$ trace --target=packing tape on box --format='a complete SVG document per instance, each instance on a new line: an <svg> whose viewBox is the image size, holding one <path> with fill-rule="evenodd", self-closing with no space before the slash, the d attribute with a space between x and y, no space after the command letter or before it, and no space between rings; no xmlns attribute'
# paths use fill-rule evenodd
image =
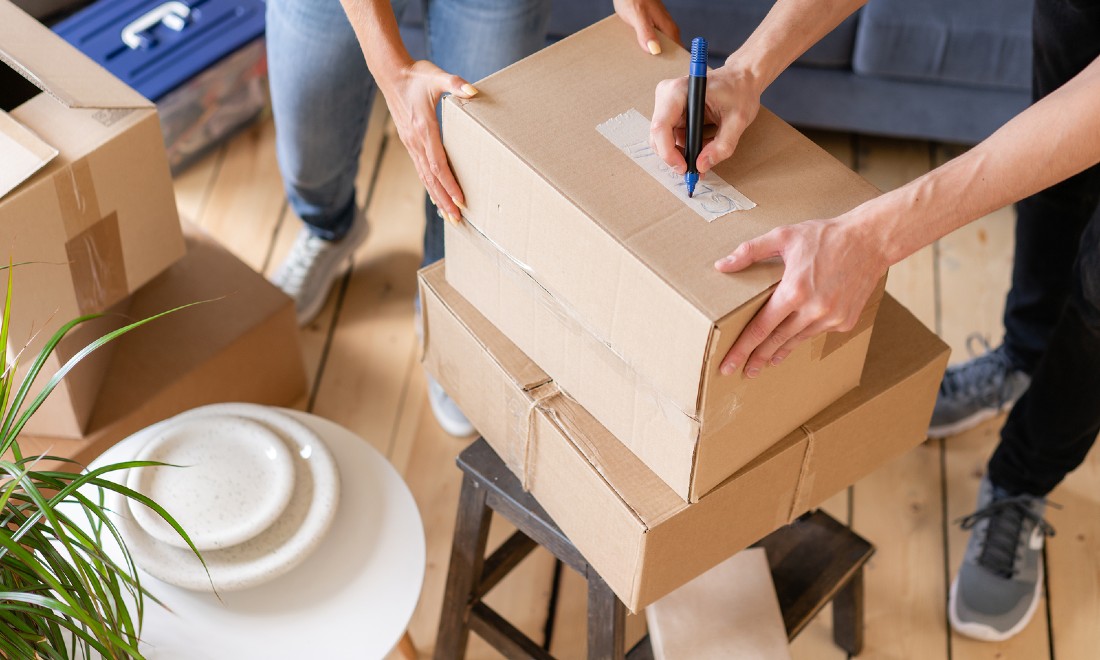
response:
<svg viewBox="0 0 1100 660"><path fill-rule="evenodd" d="M527 392L530 399L525 418L526 426L522 446L522 458L521 483L525 492L530 490L533 468L534 445L536 433L535 426L535 416L539 410L549 415L554 415L553 410L543 404L562 393L555 382L548 382Z"/></svg>
<svg viewBox="0 0 1100 660"><path fill-rule="evenodd" d="M790 509L787 516L787 523L792 522L803 510L802 502L807 498L812 491L815 477L811 470L811 465L815 448L815 435L813 429L803 424L799 430L805 434L807 442L791 502Z"/></svg>
<svg viewBox="0 0 1100 660"><path fill-rule="evenodd" d="M686 206L694 211L709 223L732 212L754 208L756 204L727 182L717 176L713 170L707 172L698 182L694 196L689 198L683 176L673 171L654 151L649 142L650 121L635 109L631 109L598 125L596 130L653 178L673 194Z"/></svg>

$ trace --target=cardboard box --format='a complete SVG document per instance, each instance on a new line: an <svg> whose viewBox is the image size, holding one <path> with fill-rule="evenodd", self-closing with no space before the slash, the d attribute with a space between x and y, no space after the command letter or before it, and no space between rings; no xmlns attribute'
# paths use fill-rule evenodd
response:
<svg viewBox="0 0 1100 660"><path fill-rule="evenodd" d="M686 503L555 383L446 282L443 263L421 270L420 283L425 325L424 363L507 464L629 608L635 612L697 576L924 440L940 378L946 365L948 347L888 295L880 308L860 386L774 445L695 504Z"/></svg>
<svg viewBox="0 0 1100 660"><path fill-rule="evenodd" d="M686 501L697 501L748 462L858 384L878 307L878 298L868 305L859 324L851 332L822 335L786 359L783 369L767 369L758 379L731 379L736 386L726 394L730 399L703 401L699 413L686 413L660 387L637 372L616 351L591 333L537 282L470 225L446 227L448 282L578 402Z"/></svg>
<svg viewBox="0 0 1100 660"><path fill-rule="evenodd" d="M745 132L733 157L714 170L757 205L753 209L734 212L708 222L686 205L684 193L673 193L596 130L598 125L634 109L647 118L652 115L655 85L661 80L686 75L689 56L677 44L662 40L663 55L655 57L639 49L632 29L616 17L611 17L477 83L480 93L470 100L449 96L443 103L443 131L449 159L466 197L468 223L537 283L560 308L667 399L679 425L698 425L701 438L692 442L656 437L630 439L676 491L694 501L732 473L739 461L741 438L777 440L857 384L862 364L857 358L836 365L816 364L810 373L799 368L769 369L752 383L717 373L722 358L779 281L783 266L773 259L735 275L718 273L712 265L742 242L782 225L840 214L877 195L877 189L765 109ZM481 308L475 294L495 295L494 280L477 282L448 246L452 284ZM858 332L801 346L786 362L810 365L843 343L863 336ZM576 396L598 416L609 420L606 409L576 392ZM626 419L631 401L609 402ZM647 152L646 134L638 142L639 155ZM727 441L707 442L708 433ZM870 300L870 318L879 298ZM784 406L771 405L781 396Z"/></svg>
<svg viewBox="0 0 1100 660"><path fill-rule="evenodd" d="M26 350L33 355L56 329L74 317L109 310L183 256L184 247L166 157L154 106L7 0L0 0L0 87L4 88L0 117L0 242L2 261L31 262L18 268L11 311L9 357L38 333ZM81 391L73 390L73 419L43 431L70 436L84 422L87 399L93 398L102 373L89 364Z"/></svg>
<svg viewBox="0 0 1100 660"><path fill-rule="evenodd" d="M58 385L24 428L24 432L33 435L46 435L55 437L82 438L89 421L104 378L116 349L116 342L111 342L83 358ZM28 399L32 399L64 364L90 343L127 323L130 298L126 298L101 316L76 326L57 345L32 385ZM16 385L24 381L36 356L28 351L24 353L16 371ZM18 347L11 346L10 351L18 352Z"/></svg>
<svg viewBox="0 0 1100 660"><path fill-rule="evenodd" d="M654 660L725 660L731 658L770 660L790 660L791 656L784 622L765 550L760 547L742 551L647 607L645 613Z"/></svg>
<svg viewBox="0 0 1100 660"><path fill-rule="evenodd" d="M26 436L20 438L25 454L44 452L74 459L85 465L116 442L145 427L188 409L212 403L238 401L287 406L297 402L307 390L293 302L256 272L197 229L188 228L186 257L132 296L129 315L134 321L194 301L212 301L170 314L120 337L85 438L74 440Z"/></svg>

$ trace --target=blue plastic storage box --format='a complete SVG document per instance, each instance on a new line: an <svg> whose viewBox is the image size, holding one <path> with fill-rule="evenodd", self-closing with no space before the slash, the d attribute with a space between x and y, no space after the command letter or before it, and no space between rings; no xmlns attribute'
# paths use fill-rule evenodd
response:
<svg viewBox="0 0 1100 660"><path fill-rule="evenodd" d="M177 172L258 115L267 106L266 55L263 41L265 0L100 0L52 27L55 32L157 105L172 171Z"/></svg>

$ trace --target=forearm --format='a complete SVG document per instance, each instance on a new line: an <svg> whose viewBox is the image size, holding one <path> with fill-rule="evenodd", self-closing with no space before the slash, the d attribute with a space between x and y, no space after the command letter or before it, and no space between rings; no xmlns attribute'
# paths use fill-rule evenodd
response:
<svg viewBox="0 0 1100 660"><path fill-rule="evenodd" d="M750 74L757 82L761 92L777 78L792 62L864 4L868 0L778 0L762 22L739 49L727 58L725 68L736 70L742 74Z"/></svg>
<svg viewBox="0 0 1100 660"><path fill-rule="evenodd" d="M904 186L856 208L847 216L854 225L872 234L888 264L894 264L929 243L997 209L1042 190L1100 162L1100 62L1099 58L1065 85L1019 115L968 152Z"/></svg>
<svg viewBox="0 0 1100 660"><path fill-rule="evenodd" d="M413 60L406 49L401 38L396 18L388 0L340 0L355 32L368 67L385 93L395 79L412 64Z"/></svg>

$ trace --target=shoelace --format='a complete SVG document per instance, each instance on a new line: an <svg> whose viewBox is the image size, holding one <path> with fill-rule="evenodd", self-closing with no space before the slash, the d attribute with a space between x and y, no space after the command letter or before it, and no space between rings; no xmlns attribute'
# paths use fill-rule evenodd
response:
<svg viewBox="0 0 1100 660"><path fill-rule="evenodd" d="M329 246L330 242L315 236L308 235L303 240L296 242L286 262L285 270L286 284L296 290L302 286L318 256L325 248Z"/></svg>
<svg viewBox="0 0 1100 660"><path fill-rule="evenodd" d="M986 506L957 521L963 530L969 530L984 518L989 520L982 549L977 562L992 572L1005 578L1010 578L1015 575L1018 546L1021 541L1021 529L1025 520L1030 519L1041 531L1044 536L1055 536L1055 530L1043 517L1030 507L1037 498L1029 495L1006 496L995 500ZM1050 507L1061 508L1056 504L1047 502Z"/></svg>
<svg viewBox="0 0 1100 660"><path fill-rule="evenodd" d="M975 333L967 337L967 348L973 359L957 368L948 371L941 383L941 391L945 397L951 398L960 394L969 398L988 397L990 392L981 385L989 382L993 387L993 400L984 402L991 406L1001 406L1009 399L1011 392L1006 376L1013 368L1011 363L1002 351L992 349L984 337ZM981 353L975 350L975 343L983 349Z"/></svg>

